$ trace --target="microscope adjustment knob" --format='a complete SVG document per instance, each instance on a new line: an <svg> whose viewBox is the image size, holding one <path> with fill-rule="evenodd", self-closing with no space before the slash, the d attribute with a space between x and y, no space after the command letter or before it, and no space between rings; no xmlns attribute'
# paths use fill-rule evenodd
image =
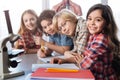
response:
<svg viewBox="0 0 120 80"><path fill-rule="evenodd" d="M15 60L11 61L10 62L10 66L13 68L17 67L17 66L19 62L18 62Z"/></svg>

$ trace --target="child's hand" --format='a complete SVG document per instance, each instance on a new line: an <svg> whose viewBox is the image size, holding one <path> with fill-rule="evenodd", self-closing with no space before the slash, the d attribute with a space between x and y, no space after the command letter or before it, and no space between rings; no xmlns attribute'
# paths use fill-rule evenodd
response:
<svg viewBox="0 0 120 80"><path fill-rule="evenodd" d="M52 58L50 62L52 64L56 64L54 63L58 64L62 64L64 61L64 59L58 58Z"/></svg>
<svg viewBox="0 0 120 80"><path fill-rule="evenodd" d="M66 58L74 57L73 52L71 51L65 51L64 56Z"/></svg>
<svg viewBox="0 0 120 80"><path fill-rule="evenodd" d="M46 50L43 51L41 48L37 51L37 57L39 58L42 57L40 58L45 58L46 56Z"/></svg>
<svg viewBox="0 0 120 80"><path fill-rule="evenodd" d="M41 37L37 36L34 36L34 40L36 45L40 45L41 44L40 40L41 42Z"/></svg>
<svg viewBox="0 0 120 80"><path fill-rule="evenodd" d="M84 56L80 54L76 54L74 58L78 66L80 67L80 64L82 60L84 57Z"/></svg>

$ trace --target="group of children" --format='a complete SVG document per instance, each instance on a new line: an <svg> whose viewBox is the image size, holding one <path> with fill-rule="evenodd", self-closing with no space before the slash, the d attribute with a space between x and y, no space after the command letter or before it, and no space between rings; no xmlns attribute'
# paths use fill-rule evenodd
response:
<svg viewBox="0 0 120 80"><path fill-rule="evenodd" d="M117 80L117 77L113 68L112 69L113 51L114 48L119 46L119 41L117 37L117 26L115 22L111 8L107 5L99 4L95 4L89 9L85 20L81 17L77 18L77 17L72 11L66 10L62 10L58 12L56 12L52 10L45 10L37 17L36 13L32 10L28 10L23 13L21 19L21 24L20 29L18 34L20 34L22 38L17 41L15 47L18 48L24 48L27 54L28 53L37 53L38 58L39 57L44 57L51 56L52 51L55 51L62 55L65 55L66 59L57 58L53 58L50 63L54 64L55 63L61 64L64 63L74 63L78 65L81 69L90 69L94 76L95 76L95 80ZM49 42L48 42L41 38L43 34L49 36ZM43 46L48 48L42 48Z"/></svg>

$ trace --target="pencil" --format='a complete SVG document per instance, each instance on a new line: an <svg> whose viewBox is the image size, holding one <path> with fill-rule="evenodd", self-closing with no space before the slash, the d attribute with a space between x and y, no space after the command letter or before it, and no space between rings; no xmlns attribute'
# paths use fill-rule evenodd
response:
<svg viewBox="0 0 120 80"><path fill-rule="evenodd" d="M44 43L41 43L41 51L44 52L45 50Z"/></svg>
<svg viewBox="0 0 120 80"><path fill-rule="evenodd" d="M44 71L49 72L77 72L80 71L76 69L72 69L60 68L48 68Z"/></svg>

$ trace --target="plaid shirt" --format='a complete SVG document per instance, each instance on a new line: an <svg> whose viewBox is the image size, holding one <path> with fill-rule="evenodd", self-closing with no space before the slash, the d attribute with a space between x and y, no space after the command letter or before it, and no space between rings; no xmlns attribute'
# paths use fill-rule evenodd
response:
<svg viewBox="0 0 120 80"><path fill-rule="evenodd" d="M115 77L114 71L111 66L113 57L112 53L111 55L112 52L108 43L109 43L108 39L106 38L108 37L103 34L102 33L95 35L91 35L89 38L89 39L86 49L85 47L85 51L83 53L85 57L84 58L80 64L81 68L88 69L90 69L95 77L96 79L97 80L116 80L116 75Z"/></svg>
<svg viewBox="0 0 120 80"><path fill-rule="evenodd" d="M21 37L18 41L18 48L22 48L27 49L25 48L32 49L39 49L40 47L40 45L36 45L34 39L34 38L33 34L29 31L25 31L21 36ZM40 36L41 38L42 34L41 31L37 30L35 34L34 35L36 36Z"/></svg>
<svg viewBox="0 0 120 80"><path fill-rule="evenodd" d="M86 22L81 16L78 20L78 23L77 23L75 35L73 39L74 43L74 49L71 51L75 52L80 53L83 51L84 51L85 46L86 46L88 35L89 34L88 30L86 26Z"/></svg>

